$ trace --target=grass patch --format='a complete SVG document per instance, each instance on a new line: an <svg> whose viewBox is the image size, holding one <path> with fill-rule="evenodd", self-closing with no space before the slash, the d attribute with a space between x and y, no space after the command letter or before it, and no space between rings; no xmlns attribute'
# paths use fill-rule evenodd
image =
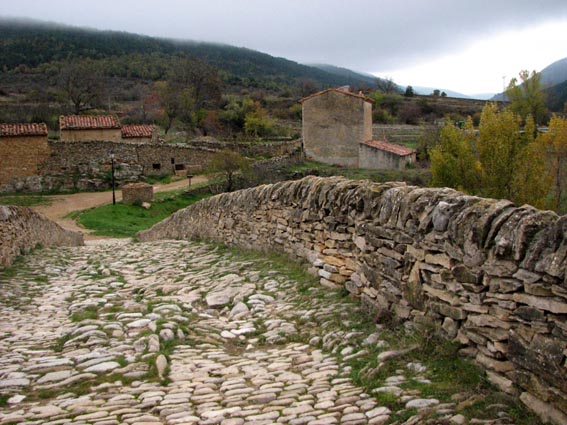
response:
<svg viewBox="0 0 567 425"><path fill-rule="evenodd" d="M85 227L94 230L93 234L114 237L134 237L137 232L148 228L160 221L166 218L174 212L209 196L208 194L194 194L173 196L169 198L155 202L148 209L135 205L128 205L121 203L106 205L75 214L69 216L76 219Z"/></svg>
<svg viewBox="0 0 567 425"><path fill-rule="evenodd" d="M47 205L51 204L51 200L49 197L40 195L14 194L9 195L0 195L0 205L8 205L29 207L41 205Z"/></svg>
<svg viewBox="0 0 567 425"><path fill-rule="evenodd" d="M63 351L64 346L66 342L73 338L71 334L65 334L57 339L55 343L50 346L50 349L54 351L59 353Z"/></svg>
<svg viewBox="0 0 567 425"><path fill-rule="evenodd" d="M155 184L167 184L172 183L173 179L171 175L151 175L145 177L145 182L152 185Z"/></svg>
<svg viewBox="0 0 567 425"><path fill-rule="evenodd" d="M94 320L98 319L99 316L97 307L93 306L88 306L82 310L74 312L71 316L71 321L77 323L75 322L80 322L84 320Z"/></svg>
<svg viewBox="0 0 567 425"><path fill-rule="evenodd" d="M8 403L8 399L10 398L10 395L4 394L0 394L0 407L8 406L7 405Z"/></svg>

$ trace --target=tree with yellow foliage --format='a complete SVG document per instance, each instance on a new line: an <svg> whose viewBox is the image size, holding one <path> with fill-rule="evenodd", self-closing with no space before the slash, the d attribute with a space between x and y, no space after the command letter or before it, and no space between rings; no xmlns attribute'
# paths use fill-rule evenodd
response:
<svg viewBox="0 0 567 425"><path fill-rule="evenodd" d="M519 75L521 80L520 84L516 78L512 79L506 91L506 95L510 102L510 109L515 113L525 120L528 115L531 115L536 125L541 125L547 120L548 116L547 108L545 105L545 93L542 86L541 79L541 74L533 70L531 74L526 70L522 70Z"/></svg>
<svg viewBox="0 0 567 425"><path fill-rule="evenodd" d="M475 138L473 124L470 118L466 122L465 129L461 130L451 123L445 125L440 134L440 142L433 148L429 151L431 161L432 181L433 185L440 186L449 186L470 193L474 193L478 190L480 179L480 165L474 151Z"/></svg>
<svg viewBox="0 0 567 425"><path fill-rule="evenodd" d="M479 125L478 154L482 169L481 178L481 194L488 197L512 199L515 193L514 180L514 175L519 160L523 154L524 143L520 125L521 121L518 115L507 109L500 111L495 103L489 103L483 109Z"/></svg>
<svg viewBox="0 0 567 425"><path fill-rule="evenodd" d="M567 119L556 116L553 116L549 124L549 132L539 134L536 142L540 151L546 158L548 179L551 183L551 188L549 200L549 207L560 213L567 213Z"/></svg>
<svg viewBox="0 0 567 425"><path fill-rule="evenodd" d="M547 160L547 156L542 144L534 138L535 128L534 120L528 115L524 131L525 143L522 153L519 157L517 163L513 181L514 193L513 200L518 204L528 204L541 209L546 208L547 204L546 200L550 183L549 175L546 164Z"/></svg>
<svg viewBox="0 0 567 425"><path fill-rule="evenodd" d="M469 117L464 130L460 129L451 124L446 125L441 132L440 143L430 151L431 160L432 184L438 186L449 186L469 193L488 197L509 199L518 204L528 203L543 209L549 189L549 179L546 169L547 150L556 149L551 140L544 143L534 139L535 124L531 116L527 115L525 128L521 127L521 118L509 109L499 111L495 104L487 104L482 112L478 135L474 131L472 121ZM567 142L565 161L567 165ZM560 177L565 181L565 175Z"/></svg>

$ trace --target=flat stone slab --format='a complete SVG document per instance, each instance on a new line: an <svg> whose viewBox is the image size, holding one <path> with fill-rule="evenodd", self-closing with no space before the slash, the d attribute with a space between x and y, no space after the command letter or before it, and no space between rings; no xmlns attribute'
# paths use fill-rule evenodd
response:
<svg viewBox="0 0 567 425"><path fill-rule="evenodd" d="M85 369L84 371L88 373L90 372L94 373L98 373L107 372L117 368L120 367L120 364L114 361L110 361L106 362L98 363Z"/></svg>
<svg viewBox="0 0 567 425"><path fill-rule="evenodd" d="M61 381L68 378L74 373L70 370L62 370L64 371L60 371L52 372L48 373L37 380L37 383L40 384L55 382Z"/></svg>

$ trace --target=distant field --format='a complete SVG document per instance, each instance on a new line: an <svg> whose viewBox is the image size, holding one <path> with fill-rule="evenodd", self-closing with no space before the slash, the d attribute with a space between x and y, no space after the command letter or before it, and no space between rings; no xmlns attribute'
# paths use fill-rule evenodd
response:
<svg viewBox="0 0 567 425"><path fill-rule="evenodd" d="M314 174L314 175L327 176L338 175L357 180L366 179L377 182L402 181L413 185L424 186L428 186L431 179L431 173L429 169L423 169L419 168L402 170L380 170L350 169L312 161L307 161L302 164L290 167L288 171L292 173L297 173L305 175Z"/></svg>
<svg viewBox="0 0 567 425"><path fill-rule="evenodd" d="M30 207L40 205L50 205L51 201L49 197L38 195L17 195L12 194L8 195L0 195L0 205L8 205L23 206Z"/></svg>

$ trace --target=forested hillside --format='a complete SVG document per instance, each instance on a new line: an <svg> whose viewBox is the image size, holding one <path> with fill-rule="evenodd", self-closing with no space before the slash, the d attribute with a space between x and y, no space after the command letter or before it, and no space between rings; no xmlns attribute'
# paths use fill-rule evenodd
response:
<svg viewBox="0 0 567 425"><path fill-rule="evenodd" d="M0 19L0 68L4 71L37 67L44 64L86 58L98 60L106 60L109 72L119 77L136 76L156 80L164 77L158 63L172 56L185 55L204 61L218 68L222 78L227 84L243 85L270 89L301 84L302 80L311 80L322 87L350 84L355 86L372 84L372 79L368 76L355 73L341 74L327 72L321 69L304 65L282 58L276 58L266 54L249 49L217 44L163 39L121 32L88 30L72 27L29 21ZM130 75L117 75L117 70L122 70L121 74Z"/></svg>

